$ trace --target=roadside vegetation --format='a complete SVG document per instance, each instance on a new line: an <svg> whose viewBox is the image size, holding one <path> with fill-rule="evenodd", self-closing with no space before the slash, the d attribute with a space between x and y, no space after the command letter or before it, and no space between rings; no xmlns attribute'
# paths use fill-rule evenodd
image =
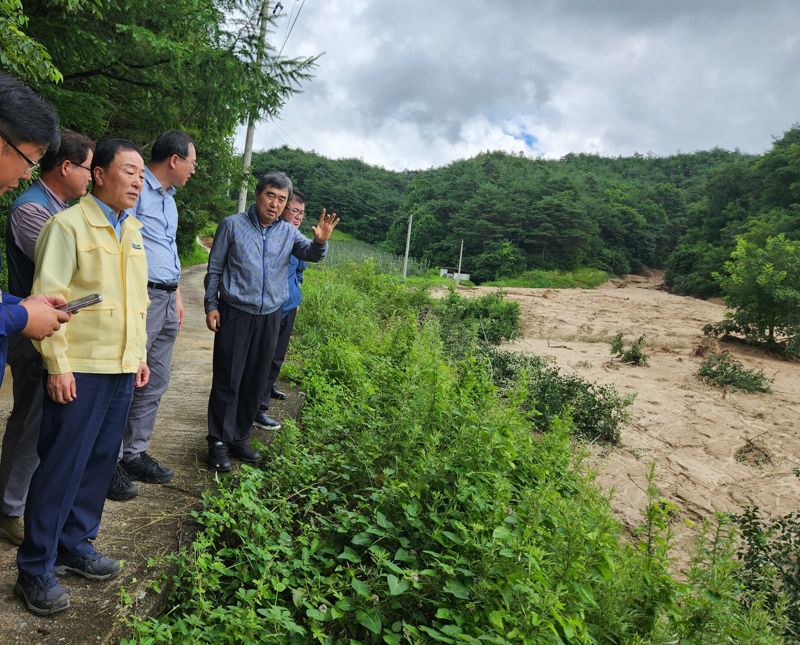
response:
<svg viewBox="0 0 800 645"><path fill-rule="evenodd" d="M608 281L612 276L608 272L590 268L582 268L570 271L548 270L528 270L514 277L490 281L483 283L488 286L530 288L594 288Z"/></svg>
<svg viewBox="0 0 800 645"><path fill-rule="evenodd" d="M474 306L448 299L434 303L423 289L403 287L396 277L376 274L372 264L309 271L289 371L307 396L300 426L289 422L268 448L264 469L244 466L203 497L197 539L177 556L168 613L158 619L134 621L132 642L259 643L577 643L726 642L779 643L784 624L778 606L765 605L760 594L744 595L729 524L711 523L697 549L688 581L679 582L669 574L670 510L651 484L645 525L628 539L581 463L574 439L575 412L536 414L537 399L529 393L531 365L511 366L490 351L480 332L492 326L500 339L511 333L514 310L498 298ZM469 330L467 344L447 342L462 321Z"/></svg>

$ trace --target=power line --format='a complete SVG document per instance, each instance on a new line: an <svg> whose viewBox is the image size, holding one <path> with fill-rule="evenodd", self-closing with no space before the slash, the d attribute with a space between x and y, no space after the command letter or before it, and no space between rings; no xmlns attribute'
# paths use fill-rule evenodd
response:
<svg viewBox="0 0 800 645"><path fill-rule="evenodd" d="M302 0L294 19L290 27L282 45L278 53L278 57L280 57L287 42L295 26L302 10L306 0Z"/></svg>

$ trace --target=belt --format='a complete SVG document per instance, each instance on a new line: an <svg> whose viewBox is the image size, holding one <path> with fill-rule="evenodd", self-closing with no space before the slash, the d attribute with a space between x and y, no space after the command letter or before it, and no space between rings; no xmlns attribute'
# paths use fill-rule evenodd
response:
<svg viewBox="0 0 800 645"><path fill-rule="evenodd" d="M164 283L148 282L147 285L148 288L170 292L176 291L179 285L176 283Z"/></svg>

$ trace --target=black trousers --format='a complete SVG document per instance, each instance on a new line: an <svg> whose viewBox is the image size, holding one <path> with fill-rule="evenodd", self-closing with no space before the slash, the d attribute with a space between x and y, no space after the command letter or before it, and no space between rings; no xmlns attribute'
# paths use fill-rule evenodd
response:
<svg viewBox="0 0 800 645"><path fill-rule="evenodd" d="M220 301L220 327L214 338L212 384L208 407L208 440L234 443L247 439L267 383L268 373L264 368L264 362L273 360L282 314L280 309L270 314L256 315L245 312Z"/></svg>
<svg viewBox="0 0 800 645"><path fill-rule="evenodd" d="M294 322L297 314L297 307L288 312L286 316L281 319L278 337L273 358L269 364L269 374L265 392L262 398L260 407L264 410L268 410L270 406L271 394L272 389L277 381L287 353L289 342L293 329Z"/></svg>

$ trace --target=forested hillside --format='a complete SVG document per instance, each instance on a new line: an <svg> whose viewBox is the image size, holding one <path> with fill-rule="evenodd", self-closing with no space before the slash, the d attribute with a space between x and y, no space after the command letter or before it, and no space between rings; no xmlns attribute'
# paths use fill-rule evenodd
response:
<svg viewBox="0 0 800 645"><path fill-rule="evenodd" d="M617 273L637 272L645 267L662 267L707 203L707 186L727 168L748 167L759 160L754 157L718 149L661 158L638 155L630 158L605 158L593 155L569 155L559 160L534 159L493 152L428 171L397 173L369 166L357 160L334 161L314 154L284 147L254 156L254 171L282 168L296 180L298 187L308 193L310 212L322 206L336 209L342 219L342 229L364 240L383 243L387 249L400 254L404 248L408 215L414 215L411 255L440 266L453 266L457 261L460 242L464 239L464 269L478 281L514 276L529 268L566 269L589 266Z"/></svg>

